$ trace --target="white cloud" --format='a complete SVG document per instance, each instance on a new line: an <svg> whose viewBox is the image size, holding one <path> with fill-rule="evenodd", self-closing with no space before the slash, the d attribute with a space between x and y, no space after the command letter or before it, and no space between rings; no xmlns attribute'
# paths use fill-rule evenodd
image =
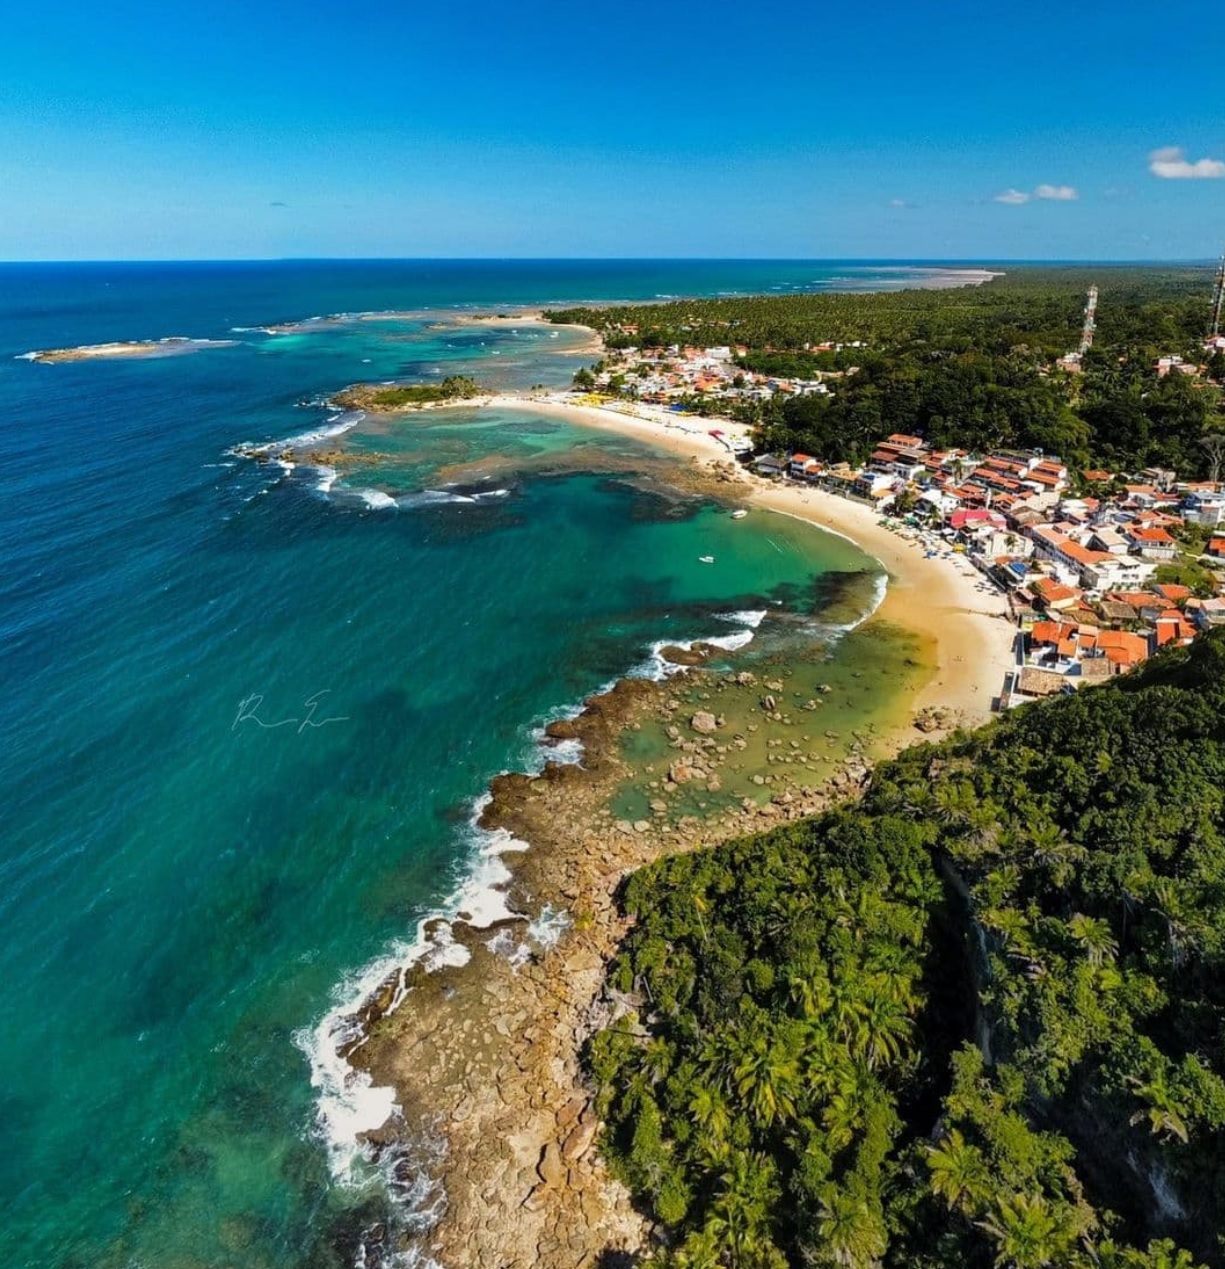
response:
<svg viewBox="0 0 1225 1269"><path fill-rule="evenodd" d="M915 205L902 198L894 198L889 201L889 207L896 209L912 209Z"/></svg>
<svg viewBox="0 0 1225 1269"><path fill-rule="evenodd" d="M1195 161L1186 159L1182 147L1161 147L1150 153L1149 171L1156 176L1165 179L1208 179L1225 178L1225 161L1205 157Z"/></svg>
<svg viewBox="0 0 1225 1269"><path fill-rule="evenodd" d="M1020 206L1035 200L1050 201L1076 201L1079 197L1078 191L1073 186L1042 183L1031 192L1023 191L1011 188L994 196L995 202L1007 205Z"/></svg>
<svg viewBox="0 0 1225 1269"><path fill-rule="evenodd" d="M1076 201L1079 196L1077 190L1073 187L1065 185L1040 184L1034 192L1034 197L1041 200L1056 201Z"/></svg>

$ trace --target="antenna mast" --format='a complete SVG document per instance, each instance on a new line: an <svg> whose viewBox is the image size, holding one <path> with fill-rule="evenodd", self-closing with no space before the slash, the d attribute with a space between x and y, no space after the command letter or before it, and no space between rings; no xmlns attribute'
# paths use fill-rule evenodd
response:
<svg viewBox="0 0 1225 1269"><path fill-rule="evenodd" d="M1098 290L1096 286L1091 286L1088 293L1087 302L1084 312L1084 320L1081 339L1078 352L1082 355L1092 347L1096 326L1095 320L1098 296ZM1220 304L1220 295L1219 284L1222 279L1218 278L1218 297L1217 306L1219 312Z"/></svg>
<svg viewBox="0 0 1225 1269"><path fill-rule="evenodd" d="M1225 307L1225 256L1223 254L1215 279L1211 309L1211 320L1209 332L1209 339L1219 337L1223 311Z"/></svg>

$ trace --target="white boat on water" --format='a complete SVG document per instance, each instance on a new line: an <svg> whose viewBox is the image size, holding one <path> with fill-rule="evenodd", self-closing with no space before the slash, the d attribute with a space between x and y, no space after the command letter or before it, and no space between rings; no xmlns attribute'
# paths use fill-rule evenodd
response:
<svg viewBox="0 0 1225 1269"><path fill-rule="evenodd" d="M738 520L745 518L748 513L747 509L735 509L731 514L731 519Z"/></svg>
<svg viewBox="0 0 1225 1269"><path fill-rule="evenodd" d="M699 562L709 564L713 564L715 561L715 557L710 555L699 557Z"/></svg>

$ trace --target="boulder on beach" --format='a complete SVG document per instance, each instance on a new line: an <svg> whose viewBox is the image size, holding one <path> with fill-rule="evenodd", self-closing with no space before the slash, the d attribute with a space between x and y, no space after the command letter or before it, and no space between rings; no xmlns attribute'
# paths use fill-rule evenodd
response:
<svg viewBox="0 0 1225 1269"><path fill-rule="evenodd" d="M705 711L698 711L691 718L690 725L693 730L703 734L711 734L717 729L718 723L714 715Z"/></svg>

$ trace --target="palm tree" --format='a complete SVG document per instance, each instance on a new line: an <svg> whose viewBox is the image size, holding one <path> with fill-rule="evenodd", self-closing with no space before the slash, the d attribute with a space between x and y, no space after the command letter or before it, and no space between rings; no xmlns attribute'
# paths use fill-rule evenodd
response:
<svg viewBox="0 0 1225 1269"><path fill-rule="evenodd" d="M1131 1116L1129 1122L1133 1125L1147 1121L1151 1132L1166 1143L1176 1139L1186 1144L1190 1138L1184 1108L1178 1104L1176 1094L1167 1081L1164 1065L1159 1065L1144 1079L1129 1075L1125 1081L1132 1086L1136 1096L1146 1105Z"/></svg>
<svg viewBox="0 0 1225 1269"><path fill-rule="evenodd" d="M862 1269L879 1263L886 1249L887 1240L880 1216L864 1197L830 1186L823 1197L818 1210L817 1231L825 1246L817 1250L845 1269Z"/></svg>
<svg viewBox="0 0 1225 1269"><path fill-rule="evenodd" d="M1052 1262L1068 1241L1067 1234L1041 1194L1031 1197L1022 1192L1002 1200L991 1216L976 1223L992 1237L996 1245L995 1265L1001 1269L1041 1269Z"/></svg>
<svg viewBox="0 0 1225 1269"><path fill-rule="evenodd" d="M981 1152L974 1146L967 1143L959 1130L953 1129L939 1145L927 1148L927 1162L931 1175L931 1186L934 1193L946 1201L950 1209L965 1211L977 1208L989 1192L990 1176Z"/></svg>
<svg viewBox="0 0 1225 1269"><path fill-rule="evenodd" d="M711 1163L719 1163L724 1160L728 1151L732 1121L725 1099L712 1084L701 1084L696 1089L689 1103L688 1110L701 1130L699 1148Z"/></svg>
<svg viewBox="0 0 1225 1269"><path fill-rule="evenodd" d="M799 1008L801 1016L806 1019L818 1018L824 1015L832 1008L834 998L829 980L822 972L810 974L796 974L791 976L788 983L791 999Z"/></svg>
<svg viewBox="0 0 1225 1269"><path fill-rule="evenodd" d="M1105 921L1088 917L1077 912L1069 921L1067 927L1070 935L1085 952L1091 965L1098 967L1108 962L1113 962L1117 956L1118 946L1112 935L1109 925Z"/></svg>
<svg viewBox="0 0 1225 1269"><path fill-rule="evenodd" d="M668 1263L675 1266L675 1269L719 1269L724 1264L723 1255L723 1248L718 1231L709 1225L690 1234Z"/></svg>
<svg viewBox="0 0 1225 1269"><path fill-rule="evenodd" d="M1166 922L1167 938L1174 966L1181 966L1190 951L1196 950L1202 945L1203 923L1187 907L1175 881L1168 877L1158 877L1152 883L1149 890L1149 901Z"/></svg>
<svg viewBox="0 0 1225 1269"><path fill-rule="evenodd" d="M766 1034L759 1032L749 1036L738 1045L737 1059L732 1071L733 1088L745 1100L756 1119L766 1127L771 1126L777 1118L790 1119L796 1114L795 1100L799 1090L799 1070L796 1056L789 1046Z"/></svg>
<svg viewBox="0 0 1225 1269"><path fill-rule="evenodd" d="M1087 855L1087 850L1068 841L1062 829L1052 821L1042 821L1030 827L1028 835L1033 857L1036 862L1050 870L1052 883L1058 888L1066 886L1074 877L1074 866Z"/></svg>
<svg viewBox="0 0 1225 1269"><path fill-rule="evenodd" d="M897 1061L902 1055L911 1031L911 1021L902 1005L896 1000L875 992L867 1001L867 1010L864 1016L864 1040L862 1052L855 1055L863 1057L869 1069L874 1069L883 1063Z"/></svg>
<svg viewBox="0 0 1225 1269"><path fill-rule="evenodd" d="M768 1221L779 1197L774 1165L765 1155L738 1151L731 1156L729 1164L721 1176L706 1227L721 1248L724 1260L735 1266L749 1266L783 1262L773 1244Z"/></svg>

